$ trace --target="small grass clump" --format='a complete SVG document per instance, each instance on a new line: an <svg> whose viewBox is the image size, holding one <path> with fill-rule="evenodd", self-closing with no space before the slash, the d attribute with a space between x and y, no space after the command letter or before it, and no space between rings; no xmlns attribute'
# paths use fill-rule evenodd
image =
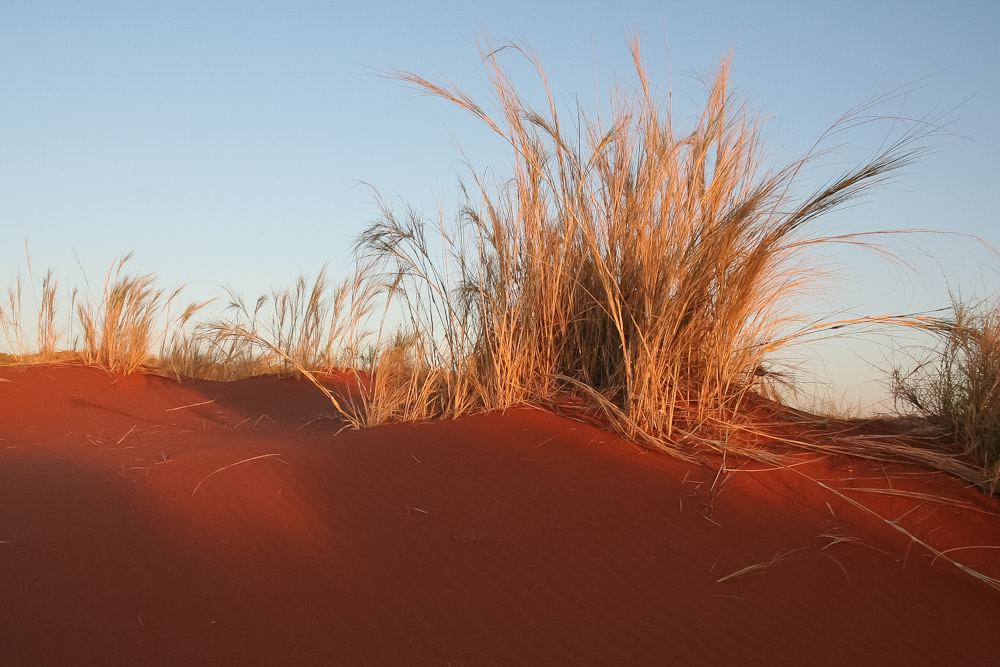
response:
<svg viewBox="0 0 1000 667"><path fill-rule="evenodd" d="M135 372L144 366L156 363L153 353L160 331L158 327L161 314L169 314L169 306L184 288L179 288L166 297L163 290L157 288L153 274L133 275L124 272L125 265L132 258L130 253L119 259L106 276L103 293L99 299L93 298L78 305L77 314L83 337L83 357L87 362L100 365L111 371L126 374ZM185 325L193 314L205 306L207 303L192 303L178 319ZM166 330L172 328L168 317Z"/></svg>
<svg viewBox="0 0 1000 667"><path fill-rule="evenodd" d="M57 351L64 332L56 327L59 309L58 290L59 286L52 269L48 270L42 280L40 293L36 292L30 254L26 243L25 253L28 271L28 291L34 303L37 319L37 335L34 346L30 342L30 336L23 326L24 292L24 284L19 273L14 283L8 287L6 302L0 304L0 329L3 333L9 353L0 354L0 363L36 363L54 360L67 357ZM71 311L75 301L77 292L70 293Z"/></svg>
<svg viewBox="0 0 1000 667"><path fill-rule="evenodd" d="M361 357L361 349L370 335L364 326L374 306L375 289L365 271L358 268L354 276L337 284L329 295L330 286L324 268L310 285L305 276L300 276L293 288L273 289L270 295L261 295L250 308L242 296L228 289L229 303L223 316L199 328L194 339L209 343L214 362L230 370L231 379L255 375L261 372L300 375L302 370L327 370L354 366Z"/></svg>
<svg viewBox="0 0 1000 667"><path fill-rule="evenodd" d="M9 352L8 356L17 362L23 360L28 353L28 346L21 318L23 287L21 278L19 274L14 284L8 287L6 303L0 305L0 328L3 332Z"/></svg>
<svg viewBox="0 0 1000 667"><path fill-rule="evenodd" d="M964 452L991 474L993 489L1000 483L1000 303L987 301L965 302L952 296L952 318L932 330L939 337L939 344L928 356L907 370L897 367L892 371L890 387L897 404L914 411L951 432Z"/></svg>

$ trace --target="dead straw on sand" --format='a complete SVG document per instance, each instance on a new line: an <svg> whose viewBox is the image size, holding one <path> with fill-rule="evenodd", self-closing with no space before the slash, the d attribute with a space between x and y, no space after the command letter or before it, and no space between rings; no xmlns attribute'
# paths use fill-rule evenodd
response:
<svg viewBox="0 0 1000 667"><path fill-rule="evenodd" d="M181 410L208 404L215 402L215 399L208 400L199 402L176 407L166 409L167 412Z"/></svg>
<svg viewBox="0 0 1000 667"><path fill-rule="evenodd" d="M949 557L946 552L939 550L901 526L895 521L888 519L867 506L822 482L796 469L790 470L817 485L865 513L873 517L908 538L911 543L922 547L937 559L939 558L953 566L960 571L979 580L992 588L1000 591L1000 579L987 576Z"/></svg>
<svg viewBox="0 0 1000 667"><path fill-rule="evenodd" d="M908 512L894 521L846 494L853 491L894 496L958 507L964 509L979 509L961 502L935 495L911 492L897 489L853 488L837 489L800 470L801 465L810 461L795 461L791 456L751 443L761 441L824 455L853 456L886 463L918 463L967 481L975 480L977 488L985 488L984 479L988 473L954 455L945 452L917 447L902 438L873 439L868 437L859 438L843 435L833 438L792 438L768 429L755 428L745 422L732 425L751 445L743 445L735 438L729 441L729 453L748 461L755 461L769 466L760 470L777 469L787 470L814 484L906 537L910 543L923 548L936 559L941 559L962 572L979 580L994 589L1000 590L1000 579L987 576L946 555L949 550L939 550L898 523ZM752 474L755 470L740 468L732 471ZM790 415L788 420L777 420L791 425L795 421Z"/></svg>
<svg viewBox="0 0 1000 667"><path fill-rule="evenodd" d="M206 480L218 473L238 465L260 459L278 457L282 455L274 453L255 456L224 466L211 473L201 480L192 492L192 497ZM278 460L288 465L286 461Z"/></svg>
<svg viewBox="0 0 1000 667"><path fill-rule="evenodd" d="M766 569L787 558L793 554L803 549L799 548L783 553L776 553L775 556L768 561L747 566L721 578L717 579L717 583L721 583L730 580L745 576L751 574L758 573Z"/></svg>

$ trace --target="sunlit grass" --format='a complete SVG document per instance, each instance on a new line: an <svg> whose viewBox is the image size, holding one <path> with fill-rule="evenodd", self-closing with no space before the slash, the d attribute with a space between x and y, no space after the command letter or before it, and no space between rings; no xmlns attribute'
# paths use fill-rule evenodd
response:
<svg viewBox="0 0 1000 667"><path fill-rule="evenodd" d="M136 275L127 273L124 268L131 257L131 253L119 259L105 277L103 292L100 296L93 295L78 305L76 314L82 330L84 358L90 363L103 366L114 372L132 373L155 361L153 355L159 332L157 326L160 315L169 312L170 306L179 295L182 287L167 295L157 286L153 274ZM178 319L186 324L193 314L205 306L207 302L190 304ZM165 329L170 330L173 322L168 319Z"/></svg>
<svg viewBox="0 0 1000 667"><path fill-rule="evenodd" d="M952 317L935 329L939 341L937 347L927 353L923 359L916 359L910 368L897 367L892 372L890 387L897 402L952 432L961 449L991 474L993 488L1000 482L1000 305L996 301L964 302L953 296Z"/></svg>
<svg viewBox="0 0 1000 667"><path fill-rule="evenodd" d="M12 284L8 288L5 302L0 302L0 330L3 334L8 352L5 356L22 363L37 362L55 359L64 331L57 329L58 297L59 286L52 269L48 270L42 279L40 291L36 292L30 253L26 243L25 254L28 271L27 286L30 298L34 302L36 314L37 334L34 347L30 341L30 337L23 324L24 296L25 285L19 272ZM70 293L70 310L75 303L77 291Z"/></svg>
<svg viewBox="0 0 1000 667"><path fill-rule="evenodd" d="M793 305L830 276L810 261L812 251L825 244L849 243L887 252L865 234L826 236L816 230L815 221L826 213L869 192L926 152L921 143L936 128L920 121L873 156L804 198L796 197L801 172L821 153L820 149L780 167L765 167L761 123L728 90L729 62L724 60L708 91L704 108L693 129L677 131L669 107L653 98L636 41L632 48L639 88L616 87L604 115L572 108L572 122L563 118L538 61L514 45L484 45L484 63L493 88L492 111L452 84L437 84L410 72L395 72L390 75L468 111L510 146L513 177L497 184L475 177L459 222L427 222L410 210L381 205L382 217L357 239L358 258L383 268L385 293L405 304L411 331L423 340L424 366L446 371L426 378L436 384L408 394L432 402L439 416L506 407L523 401L552 402L571 392L585 397L611 417L613 426L626 437L685 456L675 443L699 431L726 429L747 391L768 392L773 359L787 346L825 326L807 326ZM544 109L535 109L522 98L500 59L500 50L528 56L548 94ZM871 120L872 104L846 114L828 135Z"/></svg>
<svg viewBox="0 0 1000 667"><path fill-rule="evenodd" d="M492 88L491 107L458 90L403 71L390 75L470 112L511 147L510 179L489 181L473 172L458 219L429 221L408 206L392 206L375 193L380 216L356 239L354 275L332 286L324 272L248 301L232 289L221 313L208 317L204 301L172 314L180 290L166 293L151 274L130 275L123 257L108 271L102 293L68 302L81 334L80 353L86 361L126 374L143 368L179 377L231 380L269 373L306 377L324 391L340 414L358 429L393 421L448 418L527 403L554 406L571 399L586 404L604 424L630 440L688 459L698 459L706 449L756 455L760 435L746 413L746 397L777 396L788 377L779 360L789 346L851 326L944 326L933 318L893 315L817 323L796 308L800 301L830 284L832 276L813 254L827 244L856 244L893 259L893 251L869 233L826 236L815 224L823 215L864 195L925 153L924 141L939 128L930 120L894 123L908 127L866 160L802 197L801 174L822 154L825 140L857 125L877 121L874 108L887 97L849 111L805 156L782 165L766 163L762 122L730 92L728 60L708 85L703 110L688 129L678 129L669 104L653 96L637 41L632 47L637 86L618 83L601 113L570 108L570 121L559 110L540 63L525 49L486 43L482 55ZM920 461L982 485L983 474L946 453L855 441L828 451ZM0 322L11 357L24 361L32 346L21 319L23 290L19 275L0 311ZM49 271L36 304L38 350L51 355L59 345L57 285ZM527 56L547 94L538 110L522 98L500 58ZM352 377L350 392L331 393L323 374L342 369ZM845 418L842 406L816 409ZM979 457L991 465L995 454Z"/></svg>
<svg viewBox="0 0 1000 667"><path fill-rule="evenodd" d="M887 139L875 154L803 197L803 172L824 153L825 141L852 127L879 121L874 109L890 95L846 113L804 157L773 167L765 159L763 122L730 92L728 59L707 87L705 105L691 128L678 129L669 106L653 95L636 41L632 47L637 87L617 83L603 112L574 108L562 114L537 58L520 47L486 43L481 55L493 90L489 108L451 84L436 84L413 73L395 71L391 76L470 112L511 148L510 178L490 181L473 170L457 221L427 220L410 207L390 205L375 192L380 217L356 238L354 275L331 288L324 272L248 302L231 288L223 313L196 321L209 302L193 303L174 316L170 309L181 291L163 292L152 274L129 275L126 255L108 271L102 294L70 305L82 332L82 358L116 373L152 371L184 378L231 380L267 373L298 376L314 383L349 427L366 428L389 422L450 418L519 405L582 406L586 416L632 442L701 463L713 452L764 462L807 476L789 463L787 448L886 461L911 461L950 473L993 494L1000 471L1000 309L975 310L955 302L955 319L890 315L821 322L797 309L799 303L832 283L832 273L815 256L829 244L851 244L897 260L892 248L872 232L829 236L816 224L824 215L871 192L926 153L925 140L939 130L934 120L888 119L905 130ZM930 438L855 435L843 405L815 403L818 417L761 398L779 398L792 379L780 361L791 346L850 327L915 326L942 334L943 352L911 373L894 375L895 394L931 421L949 428L965 450L957 452ZM12 355L23 364L31 347L21 319L23 290L19 275L0 310L0 325ZM38 347L44 357L58 346L56 283L48 272L36 310ZM501 52L528 57L546 93L541 110L531 106L507 74ZM996 588L1000 582L965 567L916 535L819 480L807 478L830 493L884 521L925 549ZM718 579L724 581L773 565L778 557Z"/></svg>

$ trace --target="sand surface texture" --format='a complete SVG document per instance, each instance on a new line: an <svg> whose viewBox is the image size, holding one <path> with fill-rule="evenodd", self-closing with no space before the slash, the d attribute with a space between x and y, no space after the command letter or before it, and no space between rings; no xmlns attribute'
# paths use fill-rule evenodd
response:
<svg viewBox="0 0 1000 667"><path fill-rule="evenodd" d="M393 425L364 431L342 430L326 399L307 382L267 377L229 383L183 382L142 375L118 377L80 365L0 368L0 664L11 665L530 665L995 665L1000 593L928 554L888 524L855 508L793 470L719 473L638 449L596 428L530 408L443 422ZM1000 522L996 505L948 478L913 468L813 456L797 470L853 497L935 546L953 557L992 576L1000 575ZM906 495L931 491L953 500L935 504Z"/></svg>

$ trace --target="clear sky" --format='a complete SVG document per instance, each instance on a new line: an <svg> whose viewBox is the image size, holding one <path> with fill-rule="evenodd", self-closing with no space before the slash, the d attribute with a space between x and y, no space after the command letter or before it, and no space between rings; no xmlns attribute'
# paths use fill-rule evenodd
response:
<svg viewBox="0 0 1000 667"><path fill-rule="evenodd" d="M328 264L334 277L344 275L351 240L377 213L365 182L434 216L438 206L454 210L458 180L466 175L459 146L479 170L491 167L504 174L510 157L488 130L440 100L421 97L371 72L395 67L453 81L475 93L487 91L475 44L479 35L524 41L539 54L557 96L589 106L618 77L634 84L626 41L639 31L652 84L662 93L672 86L679 129L704 97L699 76L712 74L731 50L736 90L767 116L768 155L779 161L797 157L849 108L903 85L921 81L903 102L882 111L916 116L949 111L953 136L934 139L932 154L866 203L840 212L819 223L832 233L888 228L927 228L973 234L1000 246L995 192L1000 178L1000 4L993 2L637 2L621 1L385 2L58 2L5 0L0 9L0 282L7 285L24 267L24 240L29 241L35 274L51 265L64 282L83 284L74 253L97 284L116 256L134 250L133 271L157 273L166 289L186 284L189 298L219 297L227 284L251 298ZM996 260L973 245L944 237L913 239L935 259L915 257L919 276L886 267L862 252L840 253L851 269L831 285L829 311L876 315L946 306L948 285L979 297L1000 289ZM885 364L879 348L859 343L854 354L839 347L820 353L836 386L864 396L878 391L863 379L867 362ZM866 133L841 154L846 161L871 155L882 136ZM514 67L528 89L536 85L527 71Z"/></svg>

